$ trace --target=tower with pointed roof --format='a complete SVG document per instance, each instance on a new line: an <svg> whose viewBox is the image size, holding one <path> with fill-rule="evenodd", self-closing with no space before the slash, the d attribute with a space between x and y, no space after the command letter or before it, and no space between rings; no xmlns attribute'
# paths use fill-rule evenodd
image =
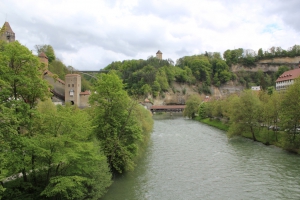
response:
<svg viewBox="0 0 300 200"><path fill-rule="evenodd" d="M15 40L15 34L12 30L8 22L5 22L0 31L0 40L3 40L9 42L14 42Z"/></svg>
<svg viewBox="0 0 300 200"><path fill-rule="evenodd" d="M156 52L156 57L161 60L162 60L162 53L159 49L157 53Z"/></svg>

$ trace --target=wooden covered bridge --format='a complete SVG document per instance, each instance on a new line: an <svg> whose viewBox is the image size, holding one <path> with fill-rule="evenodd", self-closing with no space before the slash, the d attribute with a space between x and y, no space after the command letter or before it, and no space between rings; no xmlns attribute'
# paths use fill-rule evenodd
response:
<svg viewBox="0 0 300 200"><path fill-rule="evenodd" d="M183 112L184 109L186 105L153 105L150 109L150 110L152 113L155 112Z"/></svg>

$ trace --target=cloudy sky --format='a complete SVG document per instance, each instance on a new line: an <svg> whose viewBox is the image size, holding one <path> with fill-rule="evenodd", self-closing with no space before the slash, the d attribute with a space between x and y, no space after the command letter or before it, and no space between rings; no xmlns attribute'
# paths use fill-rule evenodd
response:
<svg viewBox="0 0 300 200"><path fill-rule="evenodd" d="M53 46L57 57L67 65L71 65L77 69L84 70L100 70L112 62L135 59L146 59L150 56L154 56L159 49L163 54L163 59L169 58L176 62L177 58L208 52L219 52L223 54L224 50L237 48L252 49L256 51L260 48L266 50L273 46L279 46L286 49L296 44L300 44L299 36L300 30L300 0L294 0L185 0L181 1L175 0L38 0L0 0L0 23L9 22L16 35L16 39L34 52L34 46L38 44L49 44Z"/></svg>

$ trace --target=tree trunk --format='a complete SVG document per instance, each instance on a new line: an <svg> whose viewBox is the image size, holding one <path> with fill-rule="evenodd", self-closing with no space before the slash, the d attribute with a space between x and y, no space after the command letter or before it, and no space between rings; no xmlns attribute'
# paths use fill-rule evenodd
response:
<svg viewBox="0 0 300 200"><path fill-rule="evenodd" d="M253 127L251 125L250 129L251 127L251 130L253 141L257 141L254 133Z"/></svg>

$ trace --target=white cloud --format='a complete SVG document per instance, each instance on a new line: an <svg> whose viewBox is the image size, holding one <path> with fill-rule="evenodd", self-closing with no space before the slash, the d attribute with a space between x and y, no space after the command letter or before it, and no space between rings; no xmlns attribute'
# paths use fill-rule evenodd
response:
<svg viewBox="0 0 300 200"><path fill-rule="evenodd" d="M31 0L18 1L14 0L1 0L0 5L0 22L7 18L19 41L30 49L34 49L35 44L49 44L53 46L58 57L67 65L73 64L75 68L87 70L99 70L114 61L121 61L127 59L145 59L149 56L155 56L156 51L161 49L164 58L170 58L175 61L180 57L207 52L222 52L228 49L239 48L252 49L256 51L260 48L267 49L273 46L280 46L285 49L297 43L300 26L297 20L300 16L297 11L300 2L293 0L289 3L277 0L252 1L234 0L230 1L218 0L203 0L199 1L189 0L182 1L168 0L155 0L151 1L135 0L87 0L83 1L65 0L45 0L41 1Z"/></svg>

